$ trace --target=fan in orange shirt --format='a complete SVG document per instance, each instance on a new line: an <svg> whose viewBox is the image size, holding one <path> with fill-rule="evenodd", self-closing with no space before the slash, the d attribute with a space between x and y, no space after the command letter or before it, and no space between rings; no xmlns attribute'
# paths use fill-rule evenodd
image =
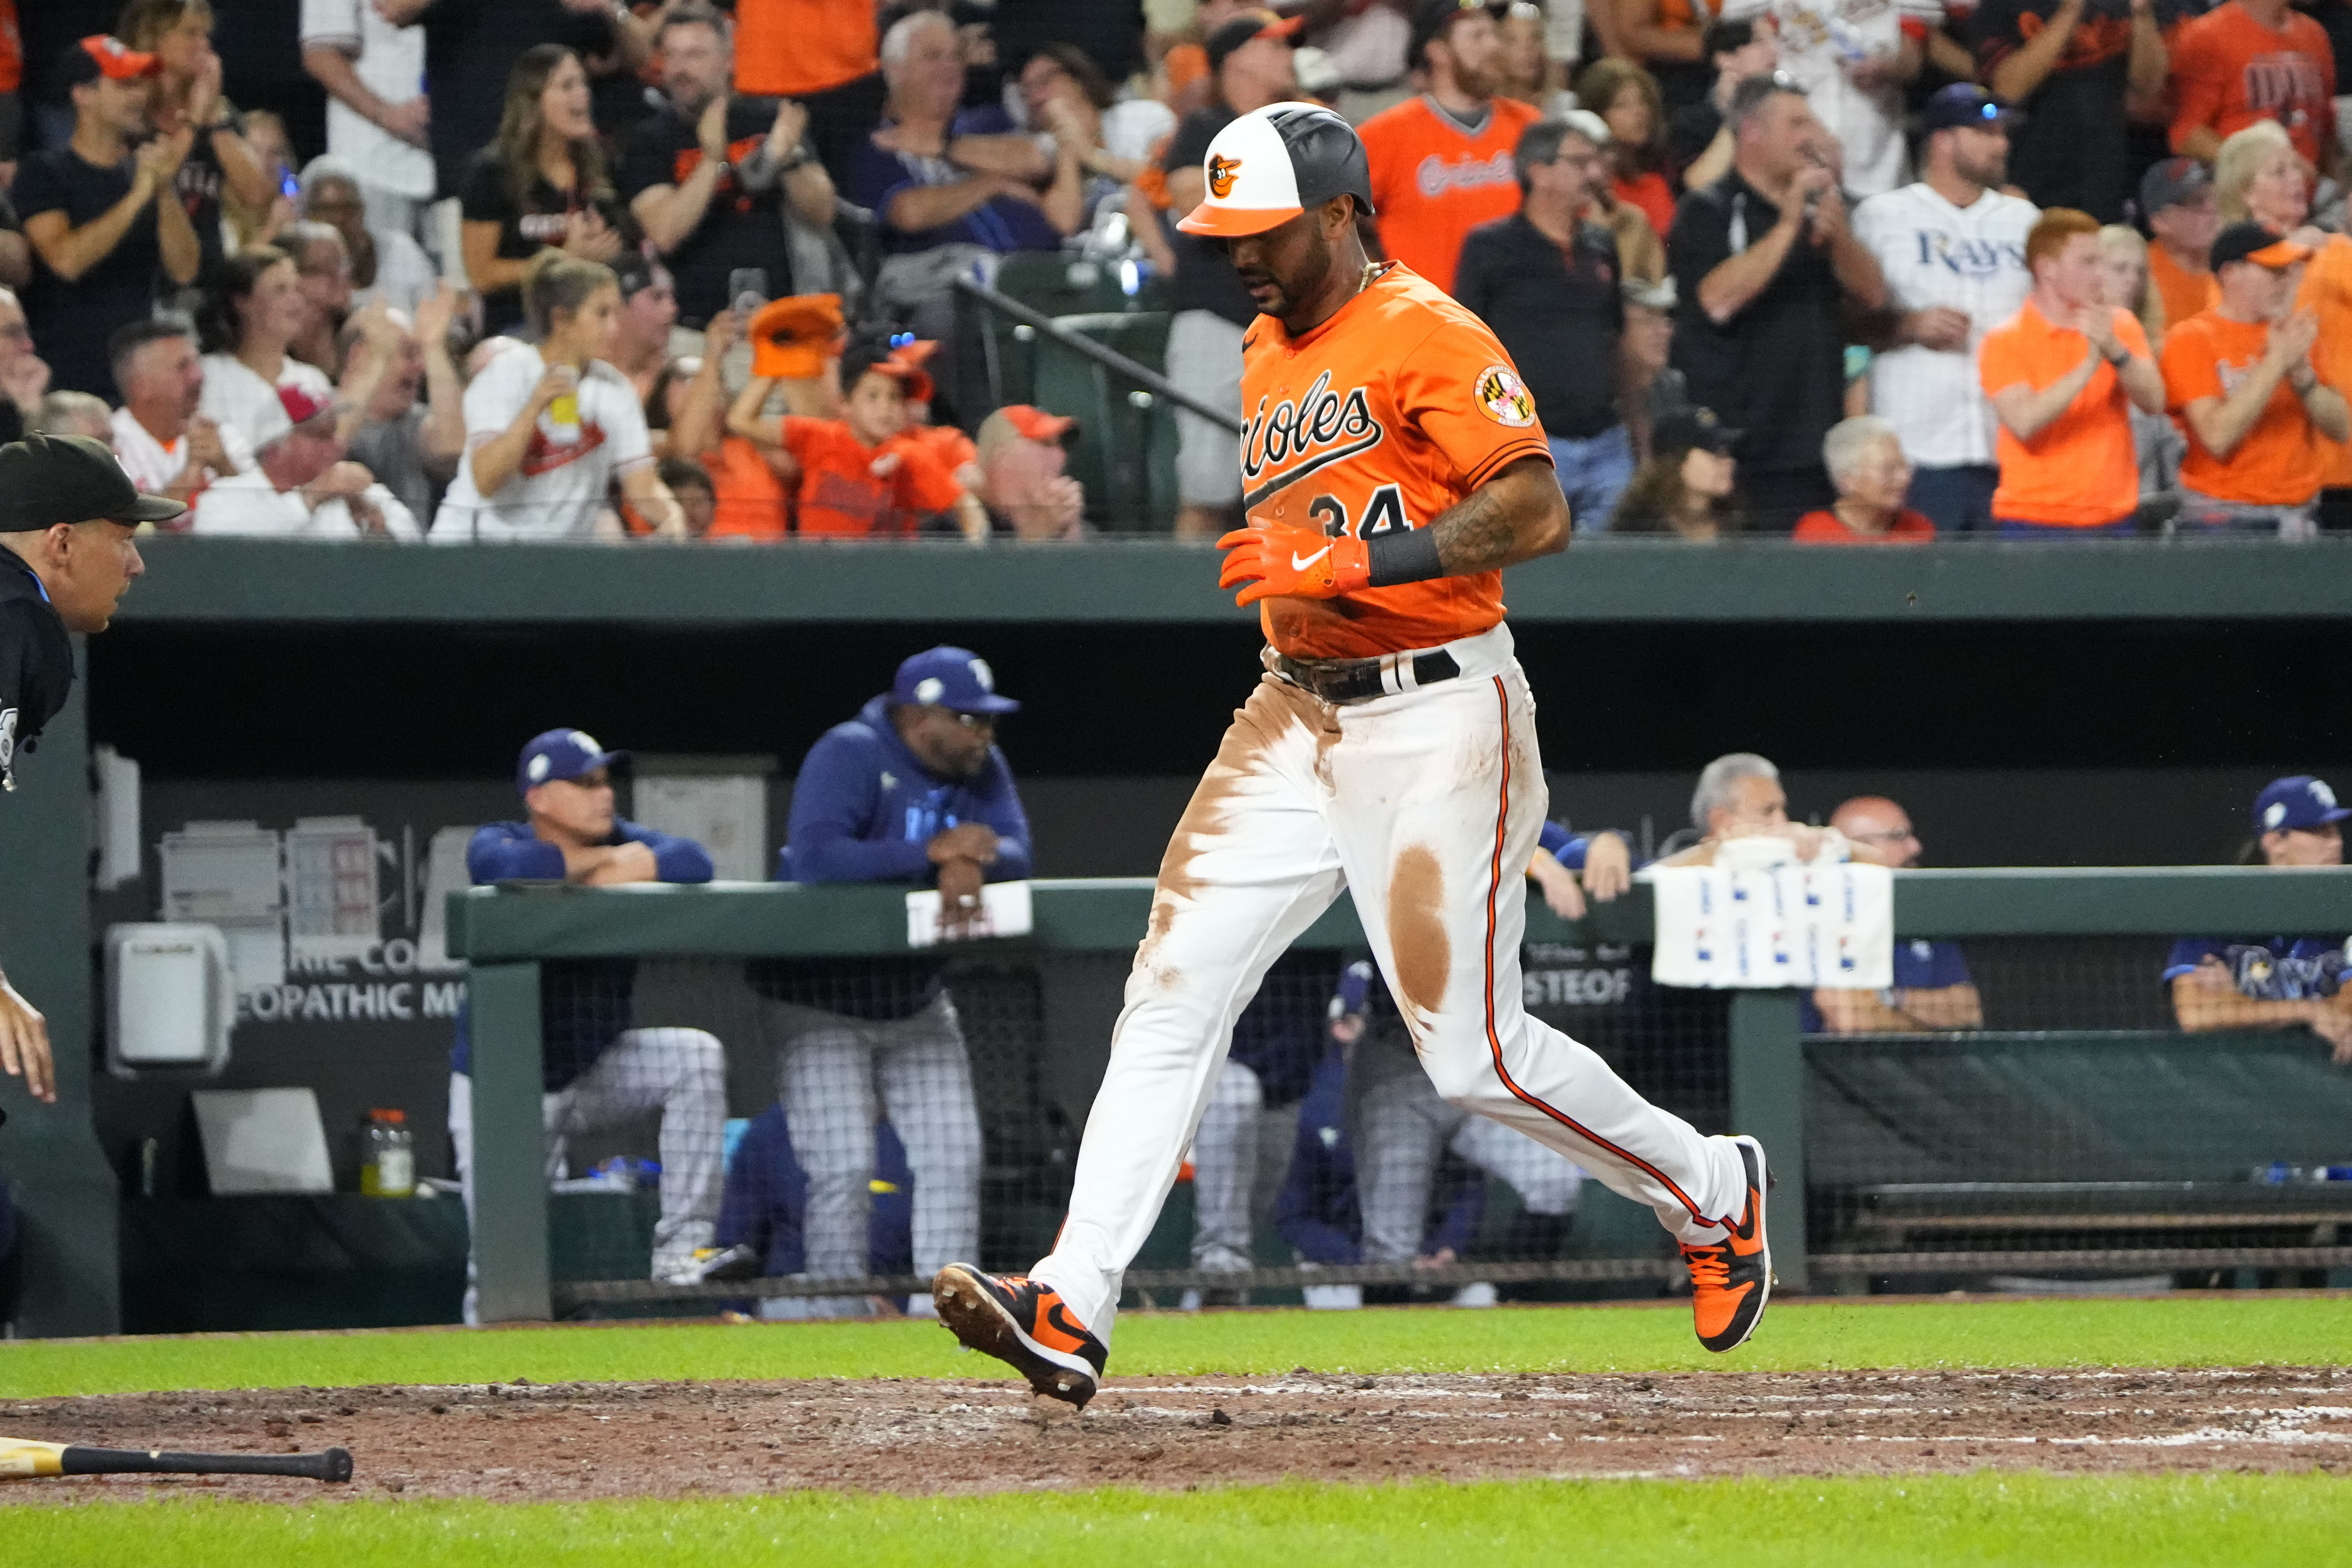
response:
<svg viewBox="0 0 2352 1568"><path fill-rule="evenodd" d="M2144 175L2139 189L2141 212L2150 232L2147 252L2148 275L2163 303L2165 326L2182 321L2217 303L2220 290L2210 270L2210 251L2220 220L2210 169L2197 159L2178 155L2153 163Z"/></svg>
<svg viewBox="0 0 2352 1568"><path fill-rule="evenodd" d="M929 452L965 489L977 493L981 487L979 451L972 438L953 425L934 425L930 419L936 385L925 366L939 346L935 341L913 339L909 333L893 337L890 361L905 368L903 379L906 421L901 438Z"/></svg>
<svg viewBox="0 0 2352 1568"><path fill-rule="evenodd" d="M2132 531L2138 498L2138 471L2127 404L2155 414L2164 407L2164 384L2140 325L2128 311L2105 305L2098 221L2077 209L2053 208L2028 233L2025 253L2034 289L2017 316L1986 335L1979 351L1979 381L2000 420L1995 444L2000 477L1991 508L2002 537L2081 537Z"/></svg>
<svg viewBox="0 0 2352 1568"><path fill-rule="evenodd" d="M1358 129L1369 160L1380 240L1386 253L1450 294L1462 243L1471 228L1517 212L1521 196L1512 156L1523 130L1540 116L1533 106L1497 96L1502 44L1492 16L1477 0L1423 0L1415 23L1412 59L1427 67L1429 91L1373 116Z"/></svg>
<svg viewBox="0 0 2352 1568"><path fill-rule="evenodd" d="M2307 224L2313 184L2284 128L2263 121L2228 137L2216 162L2216 185L2222 221L2234 222L2250 218L2313 248L2315 256L2305 265L2296 300L2297 308L2316 314L2322 342L2337 348L2335 384L2343 391L2342 374L2352 372L2339 345L2352 344L2352 237L2327 233ZM2352 528L2352 443L2327 442L2324 444L2325 465L2320 511L2322 526L2331 531Z"/></svg>
<svg viewBox="0 0 2352 1568"><path fill-rule="evenodd" d="M1858 416L1843 420L1826 434L1822 447L1823 462L1840 495L1833 508L1810 512L1799 521L1791 536L1794 542L1811 544L1874 544L1927 542L1936 537L1934 521L1903 505L1914 472L1893 424L1874 416Z"/></svg>
<svg viewBox="0 0 2352 1568"><path fill-rule="evenodd" d="M755 334L753 374L728 414L728 430L761 446L784 449L799 466L795 530L802 536L894 537L916 534L934 514L951 513L956 529L975 543L987 538L989 521L980 503L929 449L905 437L907 387L922 371L892 356L892 344L876 340L852 345L838 362L843 392L840 418L767 417L761 412L780 379L774 363L761 361L761 342Z"/></svg>
<svg viewBox="0 0 2352 1568"><path fill-rule="evenodd" d="M2291 308L2299 268L2314 253L2257 223L2234 224L2215 239L2213 259L2222 295L2220 305L2172 328L2162 358L2168 404L2190 439L2181 468L2182 524L2208 531L2291 534L2309 531L2311 508L2322 486L2326 461L2320 442L2352 437L2352 415L2342 395L2322 380L2320 366L2326 363L2315 313Z"/></svg>

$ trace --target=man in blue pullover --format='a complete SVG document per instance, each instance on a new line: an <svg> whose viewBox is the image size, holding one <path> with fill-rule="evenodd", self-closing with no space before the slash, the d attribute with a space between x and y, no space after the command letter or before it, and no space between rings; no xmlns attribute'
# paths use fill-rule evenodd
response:
<svg viewBox="0 0 2352 1568"><path fill-rule="evenodd" d="M661 1212L655 1232L651 1276L659 1281L692 1283L700 1279L696 1254L710 1247L721 1194L726 1100L724 1048L715 1037L696 1028L632 1028L635 959L554 960L541 965L543 1099L549 1179L562 1178L569 1138L660 1113ZM516 780L529 820L490 824L478 829L467 846L467 871L476 885L514 880L565 881L585 886L710 881L713 865L702 845L616 817L610 769L628 753L605 751L583 731L559 728L534 738L520 753ZM461 1012L453 1055L449 1125L469 1220L474 1210L469 1021ZM471 1259L465 1320L476 1321Z"/></svg>
<svg viewBox="0 0 2352 1568"><path fill-rule="evenodd" d="M940 959L929 953L865 961L761 960L749 967L752 985L763 995L763 1033L779 1047L779 1097L807 1184L803 1227L805 1273L810 1279L856 1279L866 1273L869 1186L876 1165L876 1122L884 1113L903 1142L915 1188L911 1226L914 1272L925 1276L977 1250L982 1144L967 1050ZM983 883L1031 876L1029 826L1007 762L994 744L994 723L1020 705L996 693L989 665L968 649L938 647L907 659L890 689L812 746L795 780L780 879L807 882L883 882L939 889L944 935L961 936L979 910ZM863 1310L862 1298L842 1298L835 1304L844 1314ZM912 1309L928 1312L930 1297L917 1295Z"/></svg>

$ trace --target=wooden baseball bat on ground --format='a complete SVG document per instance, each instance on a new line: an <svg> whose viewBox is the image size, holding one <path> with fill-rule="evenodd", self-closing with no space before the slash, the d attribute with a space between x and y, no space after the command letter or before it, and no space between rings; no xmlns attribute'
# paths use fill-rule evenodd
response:
<svg viewBox="0 0 2352 1568"><path fill-rule="evenodd" d="M269 1455L192 1453L158 1450L123 1450L25 1440L0 1440L0 1478L64 1477L105 1474L233 1474L291 1476L328 1482L347 1482L352 1478L353 1467L350 1450L337 1446L318 1453Z"/></svg>

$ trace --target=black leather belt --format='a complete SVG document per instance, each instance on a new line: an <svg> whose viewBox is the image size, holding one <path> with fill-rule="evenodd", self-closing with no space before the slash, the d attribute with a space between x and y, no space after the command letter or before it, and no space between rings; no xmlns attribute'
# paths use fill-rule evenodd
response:
<svg viewBox="0 0 2352 1568"><path fill-rule="evenodd" d="M1277 673L1332 704L1351 703L1393 693L1383 680L1384 659L1379 658L1333 660L1299 660L1276 653L1273 661ZM1457 678L1462 673L1454 658L1444 648L1413 655L1411 663L1413 687L1402 689L1418 689Z"/></svg>

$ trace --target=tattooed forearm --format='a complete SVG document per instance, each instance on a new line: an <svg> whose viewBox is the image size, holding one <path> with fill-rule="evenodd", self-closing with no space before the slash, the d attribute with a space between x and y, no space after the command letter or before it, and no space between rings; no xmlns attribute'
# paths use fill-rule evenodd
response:
<svg viewBox="0 0 2352 1568"><path fill-rule="evenodd" d="M1529 458L1513 464L1438 518L1430 527L1446 575L1467 574L1498 569L1555 551L1566 542L1568 525L1565 504L1551 466Z"/></svg>

